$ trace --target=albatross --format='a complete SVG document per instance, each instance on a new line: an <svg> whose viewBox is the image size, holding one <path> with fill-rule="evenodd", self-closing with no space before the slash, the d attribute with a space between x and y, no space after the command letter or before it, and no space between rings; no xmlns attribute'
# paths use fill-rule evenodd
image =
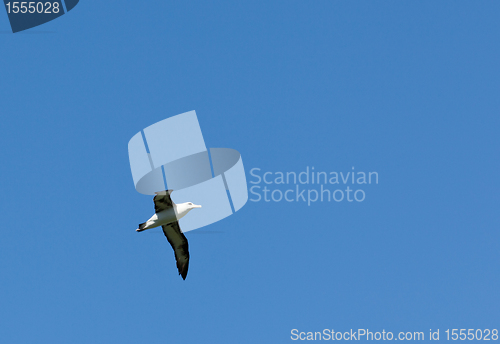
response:
<svg viewBox="0 0 500 344"><path fill-rule="evenodd" d="M155 207L155 214L146 222L139 224L137 231L138 232L157 227L162 226L163 232L174 251L179 274L185 280L187 275L189 263L189 259L188 242L179 225L178 220L185 216L191 210L195 208L201 208L201 205L196 205L190 202L175 204L171 199L170 195L174 190L164 190L166 191L156 192L153 200Z"/></svg>

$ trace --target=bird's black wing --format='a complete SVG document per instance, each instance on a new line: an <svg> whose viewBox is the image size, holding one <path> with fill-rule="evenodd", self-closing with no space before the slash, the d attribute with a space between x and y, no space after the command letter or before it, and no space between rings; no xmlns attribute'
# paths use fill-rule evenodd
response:
<svg viewBox="0 0 500 344"><path fill-rule="evenodd" d="M178 270L183 279L185 280L188 271L189 263L189 259L188 242L179 225L177 221L170 224L161 226L165 235L168 241L172 247L174 251Z"/></svg>
<svg viewBox="0 0 500 344"><path fill-rule="evenodd" d="M166 191L156 192L156 195L153 200L154 202L155 208L155 212L157 213L166 209L169 208L173 207L173 202L170 197L170 194L174 191L172 190L164 190Z"/></svg>

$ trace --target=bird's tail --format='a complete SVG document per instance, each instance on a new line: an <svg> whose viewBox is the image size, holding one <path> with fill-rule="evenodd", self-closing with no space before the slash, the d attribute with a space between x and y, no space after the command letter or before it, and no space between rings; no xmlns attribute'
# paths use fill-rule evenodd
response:
<svg viewBox="0 0 500 344"><path fill-rule="evenodd" d="M138 225L138 229L136 231L140 232L141 231L145 230L146 224L147 222L143 223L142 223Z"/></svg>

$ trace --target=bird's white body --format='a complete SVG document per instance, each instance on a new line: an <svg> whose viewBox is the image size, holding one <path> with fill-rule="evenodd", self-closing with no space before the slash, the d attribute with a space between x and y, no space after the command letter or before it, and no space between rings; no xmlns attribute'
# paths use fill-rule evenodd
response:
<svg viewBox="0 0 500 344"><path fill-rule="evenodd" d="M191 209L196 208L201 208L201 205L195 205L190 202L186 202L188 203L174 204L173 203L173 207L164 210L154 214L150 219L146 221L145 225L140 231L161 226L177 221L186 215Z"/></svg>

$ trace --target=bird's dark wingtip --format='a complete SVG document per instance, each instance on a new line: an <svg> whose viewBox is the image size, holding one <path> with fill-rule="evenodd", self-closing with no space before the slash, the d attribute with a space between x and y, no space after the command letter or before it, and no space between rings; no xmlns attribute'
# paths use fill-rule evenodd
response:
<svg viewBox="0 0 500 344"><path fill-rule="evenodd" d="M179 267L178 271L180 276L181 275L184 281L186 279L187 275L188 272L186 267L184 266L180 267Z"/></svg>

